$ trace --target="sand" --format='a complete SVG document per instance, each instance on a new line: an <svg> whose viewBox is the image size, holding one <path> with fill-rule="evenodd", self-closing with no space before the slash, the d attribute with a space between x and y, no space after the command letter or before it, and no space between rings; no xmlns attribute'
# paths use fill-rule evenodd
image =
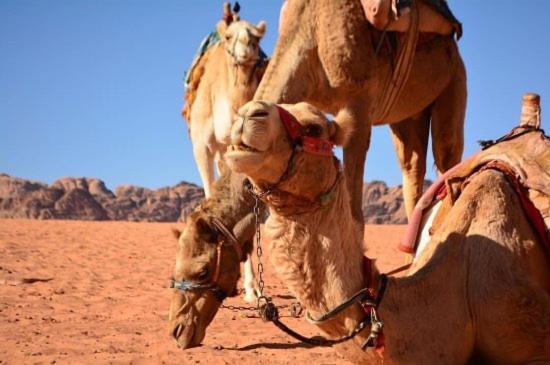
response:
<svg viewBox="0 0 550 365"><path fill-rule="evenodd" d="M220 310L209 328L203 346L183 351L177 348L168 334L167 320L171 290L166 287L173 268L176 242L169 231L174 224L150 223L13 220L0 220L0 364L241 364L350 364L329 348L312 348L299 343L281 332L271 324L262 322L254 313ZM367 226L365 235L370 243L369 256L378 257L378 266L384 271L402 264L403 256L394 251L404 226ZM272 295L276 304L288 304L294 302L289 293L273 275L267 262L266 293ZM309 335L319 334L315 328L302 318L284 318L289 325ZM226 304L247 305L238 297L227 299Z"/></svg>

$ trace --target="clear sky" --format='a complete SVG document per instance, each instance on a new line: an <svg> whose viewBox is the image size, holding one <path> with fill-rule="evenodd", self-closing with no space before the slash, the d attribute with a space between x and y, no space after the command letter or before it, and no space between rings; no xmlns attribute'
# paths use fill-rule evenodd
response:
<svg viewBox="0 0 550 365"><path fill-rule="evenodd" d="M125 182L153 188L174 184L182 180L200 183L185 125L179 114L182 103L182 74L189 64L201 39L212 30L220 16L222 1L201 0L0 0L0 172L21 177L51 182L62 176L91 176L103 179L111 189ZM519 117L521 95L528 90L542 94L543 106L550 104L550 25L547 0L506 1L452 0L449 4L464 26L464 35L459 44L468 72L468 104L466 126L466 155L477 150L476 140L499 137L516 124ZM401 178L387 126L375 127L364 180L383 179L391 184L400 184ZM271 55L274 45L281 0L241 0L241 17L255 22L264 19L269 25L262 47ZM431 157L429 177L434 177ZM550 116L543 123L550 129Z"/></svg>

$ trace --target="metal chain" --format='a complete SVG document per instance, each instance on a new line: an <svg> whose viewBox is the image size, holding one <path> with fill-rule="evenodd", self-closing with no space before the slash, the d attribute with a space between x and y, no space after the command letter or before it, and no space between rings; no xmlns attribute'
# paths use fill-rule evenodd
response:
<svg viewBox="0 0 550 365"><path fill-rule="evenodd" d="M258 301L258 309L261 303L261 298L265 298L263 294L263 290L265 285L263 278L264 267L261 260L263 253L261 245L260 217L260 212L259 199L254 193L253 196L255 201L253 211L255 220L256 236L256 251L258 259L257 269L258 273L258 279L257 281L260 294Z"/></svg>
<svg viewBox="0 0 550 365"><path fill-rule="evenodd" d="M264 267L262 261L263 252L261 244L260 215L260 197L251 190L249 191L253 195L254 201L253 213L255 218L256 240L256 253L258 258L257 269L258 273L257 278L257 282L259 290L259 295L256 307L245 306L221 305L220 308L227 309L233 311L250 311L257 310L262 318L266 319L266 312L270 312L267 317L274 316L278 317L278 309L284 309L289 308L291 318L292 317L300 317L303 310L299 302L277 306L272 302L272 298L264 295L263 291L265 287L265 283L263 279Z"/></svg>
<svg viewBox="0 0 550 365"><path fill-rule="evenodd" d="M220 307L220 308L227 309L234 312L243 311L256 311L257 309L257 307L249 306L241 306L227 305L223 305L223 303Z"/></svg>

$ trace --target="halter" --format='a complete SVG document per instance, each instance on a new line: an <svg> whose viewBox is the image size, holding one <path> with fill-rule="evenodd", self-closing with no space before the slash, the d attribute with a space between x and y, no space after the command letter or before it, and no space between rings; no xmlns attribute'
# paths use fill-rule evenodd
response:
<svg viewBox="0 0 550 365"><path fill-rule="evenodd" d="M277 206L276 200L283 198L285 200L291 200L293 204L288 204L293 212L293 215L304 213L325 206L332 198L342 174L339 161L333 154L334 142L304 135L302 125L298 123L295 117L285 109L278 105L274 105L277 109L282 123L290 139L292 147L292 152L285 170L276 183L271 184L264 189L252 186L252 184L246 179L247 186L252 194L266 203L270 205L280 214L285 214L287 206ZM338 172L336 177L330 188L325 192L321 194L314 200L296 195L279 189L279 185L291 177L294 171L294 165L297 153L302 151L317 156L333 158ZM297 209L300 213L295 213Z"/></svg>
<svg viewBox="0 0 550 365"><path fill-rule="evenodd" d="M262 66L268 59L267 55L264 52L258 45L258 56L246 81L247 85L251 82L257 70L261 68ZM246 65L238 62L235 50L238 40L238 34L230 45L229 43L227 48L225 46L225 50L232 59L235 70L240 66ZM249 29L245 29L249 37L259 38L250 33ZM235 81L235 86L238 79L236 76Z"/></svg>
<svg viewBox="0 0 550 365"><path fill-rule="evenodd" d="M216 247L217 254L215 271L211 281L204 283L191 280L180 280L172 279L169 284L169 288L173 288L184 292L188 291L207 290L211 291L219 302L221 302L228 297L228 293L217 283L219 277L221 262L222 250L224 246L233 247L239 261L242 261L243 255L242 249L237 239L231 231L217 218L211 218L210 222L222 236L218 238L217 249Z"/></svg>
<svg viewBox="0 0 550 365"><path fill-rule="evenodd" d="M334 142L330 141L303 135L301 123L300 125L294 116L281 106L276 105L280 118L288 135L290 136L292 144L295 150L299 146L306 152L314 155L330 157L333 155Z"/></svg>

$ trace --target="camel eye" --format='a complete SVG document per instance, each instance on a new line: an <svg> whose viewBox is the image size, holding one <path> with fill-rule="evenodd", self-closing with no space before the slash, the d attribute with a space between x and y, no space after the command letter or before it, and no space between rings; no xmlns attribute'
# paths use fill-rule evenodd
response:
<svg viewBox="0 0 550 365"><path fill-rule="evenodd" d="M318 125L315 124L311 125L305 126L304 133L306 136L315 137L320 137L322 133L322 127Z"/></svg>
<svg viewBox="0 0 550 365"><path fill-rule="evenodd" d="M199 281L203 281L207 280L209 276L209 272L208 268L205 268L199 272L197 276L197 278Z"/></svg>
<svg viewBox="0 0 550 365"><path fill-rule="evenodd" d="M231 39L231 35L227 34L226 33L225 38L226 40L230 40Z"/></svg>

